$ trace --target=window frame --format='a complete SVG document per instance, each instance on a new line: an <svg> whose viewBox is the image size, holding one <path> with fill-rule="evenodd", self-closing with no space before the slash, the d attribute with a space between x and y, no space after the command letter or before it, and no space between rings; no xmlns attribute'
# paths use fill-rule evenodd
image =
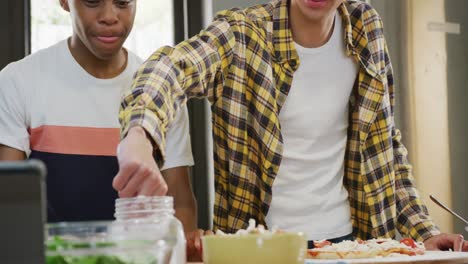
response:
<svg viewBox="0 0 468 264"><path fill-rule="evenodd" d="M31 42L30 41L30 0L4 0L4 8L0 8L0 35L5 36L0 43L0 69L2 69L11 62L22 59L25 56L30 53Z"/></svg>

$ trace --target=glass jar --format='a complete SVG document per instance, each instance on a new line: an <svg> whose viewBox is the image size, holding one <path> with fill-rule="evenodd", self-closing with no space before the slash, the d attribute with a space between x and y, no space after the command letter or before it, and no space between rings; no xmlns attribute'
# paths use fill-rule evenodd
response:
<svg viewBox="0 0 468 264"><path fill-rule="evenodd" d="M159 247L163 247L170 264L179 264L186 263L186 243L182 225L178 219L174 216L173 198L168 196L154 196L152 197L141 196L133 198L122 198L116 200L114 217L117 219L110 225L109 234L113 241L154 241L158 243Z"/></svg>
<svg viewBox="0 0 468 264"><path fill-rule="evenodd" d="M169 264L169 250L165 243L153 240L124 240L116 241L110 235L109 228L113 224L110 222L66 222L47 225L46 250L46 264L97 264L101 263L112 264Z"/></svg>
<svg viewBox="0 0 468 264"><path fill-rule="evenodd" d="M181 224L174 216L173 197L137 197L133 198L116 200L115 213L116 220L112 222L66 222L47 225L46 250L46 264L97 264L101 263L116 264L180 264L185 263L186 257L185 238Z"/></svg>

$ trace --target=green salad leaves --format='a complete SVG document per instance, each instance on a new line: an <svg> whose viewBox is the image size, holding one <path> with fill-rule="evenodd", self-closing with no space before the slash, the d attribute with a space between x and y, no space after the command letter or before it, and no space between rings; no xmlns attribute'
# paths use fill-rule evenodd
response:
<svg viewBox="0 0 468 264"><path fill-rule="evenodd" d="M101 242L93 244L81 242L74 242L67 241L57 235L51 239L47 241L46 246L47 253L46 264L137 264L142 263L157 264L157 261L153 259L155 258L147 259L143 262L135 260L124 260L119 257L106 254L85 254L78 256L75 254L71 255L67 254L67 250L78 250L111 248L116 246L116 244L108 242Z"/></svg>

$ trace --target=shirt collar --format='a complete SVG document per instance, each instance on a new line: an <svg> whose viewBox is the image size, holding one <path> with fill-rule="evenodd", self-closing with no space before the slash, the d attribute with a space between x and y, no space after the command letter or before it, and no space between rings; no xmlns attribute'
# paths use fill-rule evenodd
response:
<svg viewBox="0 0 468 264"><path fill-rule="evenodd" d="M359 8L352 8L347 1L343 1L343 3L339 6L338 11L342 18L345 31L345 37L346 51L348 55L355 55L361 64L371 76L377 76L376 68L373 60L371 51L369 49L369 41L368 36L364 23L362 13L364 11Z"/></svg>
<svg viewBox="0 0 468 264"><path fill-rule="evenodd" d="M289 0L277 0L272 4L274 5L273 18L273 42L276 60L281 63L287 63L295 69L299 58L297 52L295 48L289 21Z"/></svg>
<svg viewBox="0 0 468 264"><path fill-rule="evenodd" d="M343 3L338 7L338 11L343 20L344 32L344 39L346 46L346 51L348 55L355 55L367 72L373 76L377 75L376 69L372 57L371 53L368 48L369 42L361 16L353 13L356 12L363 12L360 10L349 8L353 12L350 14L347 1L343 1ZM290 0L277 0L273 2L273 44L275 53L275 57L277 61L283 64L289 64L293 70L296 70L299 63L299 57L295 48L289 21L289 12Z"/></svg>

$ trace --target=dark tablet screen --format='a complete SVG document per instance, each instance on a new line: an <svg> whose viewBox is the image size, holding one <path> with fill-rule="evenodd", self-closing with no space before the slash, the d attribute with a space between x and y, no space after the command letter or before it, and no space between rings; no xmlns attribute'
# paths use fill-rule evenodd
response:
<svg viewBox="0 0 468 264"><path fill-rule="evenodd" d="M13 162L0 162L0 227L2 231L0 237L0 263L45 263L44 256L44 226L46 222L45 209L46 198L45 189L45 177L46 171L44 166L41 162L30 160L31 161Z"/></svg>

